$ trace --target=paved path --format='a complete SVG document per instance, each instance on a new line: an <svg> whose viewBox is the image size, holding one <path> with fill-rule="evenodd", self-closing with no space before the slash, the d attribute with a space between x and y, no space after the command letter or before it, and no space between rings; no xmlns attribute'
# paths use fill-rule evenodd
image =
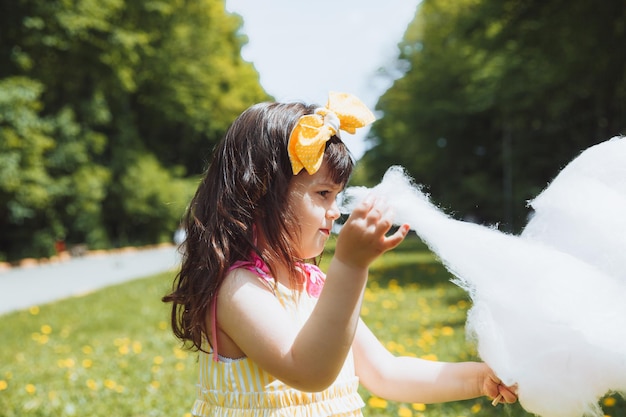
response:
<svg viewBox="0 0 626 417"><path fill-rule="evenodd" d="M123 252L87 256L53 264L46 264L23 268L15 268L0 272L0 315L17 310L25 309L38 304L42 304L69 297L84 294L107 286L177 268L180 263L180 256L175 246L167 246L150 249L145 249Z"/></svg>

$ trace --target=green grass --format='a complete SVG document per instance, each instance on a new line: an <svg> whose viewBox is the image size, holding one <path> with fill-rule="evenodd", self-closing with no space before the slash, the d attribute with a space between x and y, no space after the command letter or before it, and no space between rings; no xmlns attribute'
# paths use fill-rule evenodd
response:
<svg viewBox="0 0 626 417"><path fill-rule="evenodd" d="M169 329L169 307L160 302L160 298L171 286L172 272L106 288L90 294L2 316L0 360L0 417L27 416L67 417L72 416L111 417L186 416L195 397L196 354L182 350ZM464 327L469 301L467 294L449 281L450 276L417 238L409 238L398 248L373 263L363 310L363 318L392 353L452 361L475 359L475 349L465 341ZM440 416L444 417L505 415L515 417L528 416L519 405L492 407L486 398L438 405L399 404L372 397L365 389L360 390L366 403L365 416ZM615 417L626 417L626 403L620 397L606 397L605 414ZM323 268L330 258L327 253L322 262Z"/></svg>
<svg viewBox="0 0 626 417"><path fill-rule="evenodd" d="M0 354L0 390L0 416L184 416L194 395L195 371L195 354L183 352L169 330L168 308L158 300L171 285L172 272L112 287L78 298L74 298L7 315L2 317L2 347Z"/></svg>

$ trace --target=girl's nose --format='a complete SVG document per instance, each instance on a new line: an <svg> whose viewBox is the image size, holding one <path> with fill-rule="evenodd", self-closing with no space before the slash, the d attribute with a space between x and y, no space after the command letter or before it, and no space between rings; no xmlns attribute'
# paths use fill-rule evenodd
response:
<svg viewBox="0 0 626 417"><path fill-rule="evenodd" d="M333 203L327 211L326 214L327 218L334 220L338 219L339 218L341 214L336 201L333 202Z"/></svg>

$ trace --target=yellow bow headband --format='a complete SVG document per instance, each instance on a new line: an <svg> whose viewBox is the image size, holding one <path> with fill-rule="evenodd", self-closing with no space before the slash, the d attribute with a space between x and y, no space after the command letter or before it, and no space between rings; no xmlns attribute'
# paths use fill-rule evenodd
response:
<svg viewBox="0 0 626 417"><path fill-rule="evenodd" d="M326 106L315 110L314 114L302 116L298 121L289 138L288 151L294 175L298 174L304 167L310 175L318 171L322 163L326 142L334 135L339 136L340 129L352 134L359 128L363 127L373 122L375 118L371 111L357 98L347 93L330 92L328 102Z"/></svg>

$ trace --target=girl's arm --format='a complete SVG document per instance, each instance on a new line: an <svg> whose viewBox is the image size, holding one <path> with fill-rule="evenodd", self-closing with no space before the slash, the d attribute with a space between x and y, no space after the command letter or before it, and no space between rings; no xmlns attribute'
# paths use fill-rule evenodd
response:
<svg viewBox="0 0 626 417"><path fill-rule="evenodd" d="M398 245L407 233L409 227L403 227L390 236L384 236L391 226L391 214L383 207L371 201L365 202L355 209L343 228L338 238L335 255L329 267L325 284L319 299L310 317L302 327L289 315L271 292L252 273L245 271L235 271L223 284L219 292L217 305L219 330L218 335L225 334L241 352L257 363L263 369L292 387L305 391L321 391L333 383L342 367L353 340L358 322L361 302L367 278L369 264L382 253Z"/></svg>
<svg viewBox="0 0 626 417"><path fill-rule="evenodd" d="M430 361L412 357L397 357L391 354L378 340L364 322L360 319L353 347L356 371L361 383L374 395L393 401L424 403L437 403L462 400L484 396L494 399L500 395L500 402L515 403L517 396L511 389L503 385L487 365L479 362L464 362L454 363Z"/></svg>

